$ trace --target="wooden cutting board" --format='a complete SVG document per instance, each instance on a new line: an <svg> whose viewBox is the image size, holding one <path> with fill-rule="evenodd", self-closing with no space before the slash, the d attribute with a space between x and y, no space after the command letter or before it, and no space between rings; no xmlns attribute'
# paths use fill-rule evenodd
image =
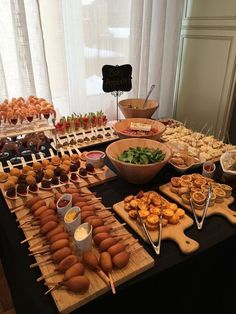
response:
<svg viewBox="0 0 236 314"><path fill-rule="evenodd" d="M169 224L162 229L162 240L171 240L177 243L181 251L185 254L189 254L195 251L199 248L199 243L196 241L188 237L184 234L184 230L192 226L194 222L189 216L185 214L185 217L181 219L178 224L174 225ZM134 231L139 234L140 237L147 242L149 242L143 230L141 225L135 220L129 218L128 213L124 209L124 203L122 200L121 202L114 204L113 207L114 210ZM158 239L158 230L156 231L149 231L152 239L155 243Z"/></svg>
<svg viewBox="0 0 236 314"><path fill-rule="evenodd" d="M231 210L228 206L234 202L234 198L232 196L228 198L224 198L224 202L220 203L215 203L214 206L209 207L207 211L206 217L208 217L214 215L220 215L228 219L232 224L236 224L236 211ZM190 205L185 204L183 203L181 198L175 193L173 193L170 189L171 185L170 181L169 183L163 185L159 187L160 191L191 212L192 212ZM196 210L196 212L197 216L202 217L203 213L203 210Z"/></svg>
<svg viewBox="0 0 236 314"><path fill-rule="evenodd" d="M110 287L106 285L102 279L94 272L86 268L85 275L90 279L90 287L88 291L82 294L70 292L64 289L56 289L50 292L55 302L60 313L69 313L110 290ZM129 262L126 267L119 270L113 270L112 275L115 286L117 286L127 281L150 268L154 266L154 260L139 243L135 243L135 245L132 245L131 249L136 249L131 254ZM51 263L39 265L42 274L45 275L53 272L55 268L55 264ZM125 234L131 236L123 243L130 243L134 241L133 236L122 226L120 230L115 231L114 234ZM32 230L27 230L28 228L24 226L21 226L26 238L27 238L38 232L38 229ZM63 275L57 275L47 279L48 282L56 282L62 280ZM16 213L17 218L22 217L27 211L24 209ZM40 240L40 238L36 238L28 241L31 246ZM118 220L114 218L115 221L110 225L114 226L121 226L121 224ZM45 260L45 257L40 256L36 256L36 261L39 262ZM94 247L93 249L96 255L99 256L98 249ZM84 188L82 192L89 192L88 188ZM47 204L53 198L51 197L46 200ZM110 213L108 210L103 212L104 215ZM23 223L25 218L19 220ZM72 243L75 241L71 238ZM100 207L104 207L102 203ZM39 284L43 284L42 280Z"/></svg>

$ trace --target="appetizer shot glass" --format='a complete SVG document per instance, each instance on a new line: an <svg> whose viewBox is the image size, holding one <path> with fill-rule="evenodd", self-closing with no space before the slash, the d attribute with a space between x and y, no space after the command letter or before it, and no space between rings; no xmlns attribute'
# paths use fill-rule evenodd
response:
<svg viewBox="0 0 236 314"><path fill-rule="evenodd" d="M216 168L216 167L215 163L214 163L210 161L205 161L207 162L204 162L202 171L202 175L209 178L213 178Z"/></svg>

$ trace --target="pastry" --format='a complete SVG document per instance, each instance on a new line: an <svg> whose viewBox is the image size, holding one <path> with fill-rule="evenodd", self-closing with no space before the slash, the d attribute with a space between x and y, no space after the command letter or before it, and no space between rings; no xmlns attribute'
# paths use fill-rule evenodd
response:
<svg viewBox="0 0 236 314"><path fill-rule="evenodd" d="M70 166L71 162L70 160L64 160L62 164L63 165Z"/></svg>
<svg viewBox="0 0 236 314"><path fill-rule="evenodd" d="M60 167L56 167L54 170L54 175L57 177L61 176L63 171Z"/></svg>
<svg viewBox="0 0 236 314"><path fill-rule="evenodd" d="M15 187L13 187L9 188L6 192L6 195L9 197L13 198L16 197L16 191Z"/></svg>
<svg viewBox="0 0 236 314"><path fill-rule="evenodd" d="M62 171L62 173L68 174L70 170L70 167L67 165L62 164L60 167Z"/></svg>
<svg viewBox="0 0 236 314"><path fill-rule="evenodd" d="M86 166L86 170L89 172L94 172L94 166L91 164L89 162Z"/></svg>
<svg viewBox="0 0 236 314"><path fill-rule="evenodd" d="M128 214L131 219L137 219L138 217L138 215L137 210L132 209L134 210L129 210Z"/></svg>
<svg viewBox="0 0 236 314"><path fill-rule="evenodd" d="M54 175L54 171L50 169L47 169L44 174L45 179L51 179Z"/></svg>
<svg viewBox="0 0 236 314"><path fill-rule="evenodd" d="M70 171L73 172L77 172L78 168L77 164L71 164L70 167Z"/></svg>
<svg viewBox="0 0 236 314"><path fill-rule="evenodd" d="M42 161L42 165L44 169L46 169L50 162L48 161L50 160L44 159Z"/></svg>
<svg viewBox="0 0 236 314"><path fill-rule="evenodd" d="M51 186L51 182L47 180L42 180L41 184L42 188L50 188Z"/></svg>
<svg viewBox="0 0 236 314"><path fill-rule="evenodd" d="M31 166L27 165L26 165L22 168L22 173L26 175L29 174L27 173L33 169Z"/></svg>
<svg viewBox="0 0 236 314"><path fill-rule="evenodd" d="M17 193L22 194L26 194L27 192L27 185L23 183L20 183L17 187Z"/></svg>
<svg viewBox="0 0 236 314"><path fill-rule="evenodd" d="M49 164L46 169L46 170L49 169L54 170L55 168L55 166L51 164Z"/></svg>
<svg viewBox="0 0 236 314"><path fill-rule="evenodd" d="M179 222L180 218L178 214L174 214L169 220L168 218L168 222L171 224L177 224Z"/></svg>
<svg viewBox="0 0 236 314"><path fill-rule="evenodd" d="M64 183L68 182L69 179L67 175L66 174L62 174L60 177L60 181Z"/></svg>
<svg viewBox="0 0 236 314"><path fill-rule="evenodd" d="M30 175L28 175L25 180L27 181L25 182L29 185L36 184L36 178L34 176Z"/></svg>
<svg viewBox="0 0 236 314"><path fill-rule="evenodd" d="M52 165L56 166L60 165L61 161L60 157L56 156L53 156L51 159L51 161Z"/></svg>
<svg viewBox="0 0 236 314"><path fill-rule="evenodd" d="M7 181L8 177L8 173L6 173L2 171L0 171L0 182L3 182Z"/></svg>
<svg viewBox="0 0 236 314"><path fill-rule="evenodd" d="M84 168L80 168L79 171L79 175L82 176L87 176L87 170Z"/></svg>
<svg viewBox="0 0 236 314"><path fill-rule="evenodd" d="M4 189L5 191L9 189L10 188L15 187L15 183L13 181L9 181L9 180L5 182L4 185Z"/></svg>
<svg viewBox="0 0 236 314"><path fill-rule="evenodd" d="M29 191L32 192L37 192L38 191L38 187L37 184L30 184L29 187Z"/></svg>
<svg viewBox="0 0 236 314"><path fill-rule="evenodd" d="M71 180L76 181L78 180L78 177L76 173L71 173L71 178L70 176Z"/></svg>
<svg viewBox="0 0 236 314"><path fill-rule="evenodd" d="M80 156L77 154L72 154L71 157L71 162L74 163L79 161L80 160Z"/></svg>
<svg viewBox="0 0 236 314"><path fill-rule="evenodd" d="M176 212L174 213L179 216L180 219L184 218L185 214L185 211L181 208L177 208Z"/></svg>
<svg viewBox="0 0 236 314"><path fill-rule="evenodd" d="M53 177L51 180L51 184L54 185L59 185L60 181L59 183L59 178L57 177Z"/></svg>
<svg viewBox="0 0 236 314"><path fill-rule="evenodd" d="M66 160L70 160L70 156L67 154L63 154L61 158L62 162L64 162Z"/></svg>
<svg viewBox="0 0 236 314"><path fill-rule="evenodd" d="M38 171L42 169L42 164L41 163L36 161L36 162L33 163L33 169L36 171Z"/></svg>
<svg viewBox="0 0 236 314"><path fill-rule="evenodd" d="M21 170L17 168L12 168L10 171L10 175L19 177L21 174Z"/></svg>
<svg viewBox="0 0 236 314"><path fill-rule="evenodd" d="M32 176L36 176L36 172L32 170L30 170L29 172L28 170L27 176L30 176L28 175Z"/></svg>

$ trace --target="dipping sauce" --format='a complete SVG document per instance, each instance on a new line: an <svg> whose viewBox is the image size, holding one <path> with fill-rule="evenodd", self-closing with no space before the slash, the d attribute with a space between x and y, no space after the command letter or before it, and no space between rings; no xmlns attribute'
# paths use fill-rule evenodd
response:
<svg viewBox="0 0 236 314"><path fill-rule="evenodd" d="M105 153L96 151L95 153L95 151L93 152L87 153L87 157L93 159L98 159L104 156L104 154Z"/></svg>
<svg viewBox="0 0 236 314"><path fill-rule="evenodd" d="M75 220L77 217L79 213L78 211L72 210L67 214L66 213L65 220L65 221L69 223Z"/></svg>
<svg viewBox="0 0 236 314"><path fill-rule="evenodd" d="M88 232L87 228L82 226L82 227L76 229L74 236L75 240L80 241L86 238L89 232Z"/></svg>
<svg viewBox="0 0 236 314"><path fill-rule="evenodd" d="M59 207L63 207L67 206L70 201L65 199L63 199L59 201L58 206Z"/></svg>

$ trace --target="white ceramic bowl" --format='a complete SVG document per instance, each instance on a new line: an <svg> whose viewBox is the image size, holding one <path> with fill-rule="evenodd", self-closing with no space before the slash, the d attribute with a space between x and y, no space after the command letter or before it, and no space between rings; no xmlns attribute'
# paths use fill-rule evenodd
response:
<svg viewBox="0 0 236 314"><path fill-rule="evenodd" d="M86 163L92 164L94 167L95 168L99 168L104 166L105 153L102 151L97 150L93 150L86 153Z"/></svg>

